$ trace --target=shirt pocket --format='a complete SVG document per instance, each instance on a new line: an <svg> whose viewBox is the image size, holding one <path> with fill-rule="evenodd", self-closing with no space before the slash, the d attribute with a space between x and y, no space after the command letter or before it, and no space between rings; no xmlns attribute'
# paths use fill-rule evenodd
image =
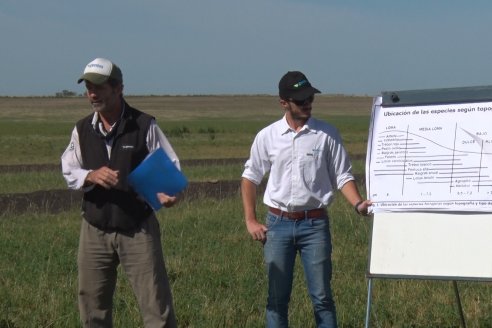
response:
<svg viewBox="0 0 492 328"><path fill-rule="evenodd" d="M303 181L308 182L306 183L311 183L315 181L317 176L319 176L320 170L326 170L326 165L324 159L323 153L323 149L319 148L310 149L299 154L299 158L300 172L302 176Z"/></svg>

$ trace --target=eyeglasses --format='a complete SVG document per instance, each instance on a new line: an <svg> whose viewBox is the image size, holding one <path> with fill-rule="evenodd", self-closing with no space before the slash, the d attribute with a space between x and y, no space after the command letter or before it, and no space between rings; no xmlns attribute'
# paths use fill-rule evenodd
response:
<svg viewBox="0 0 492 328"><path fill-rule="evenodd" d="M291 102L298 106L302 106L307 103L312 103L314 100L314 95L311 96L302 100L298 100L290 99L290 103Z"/></svg>

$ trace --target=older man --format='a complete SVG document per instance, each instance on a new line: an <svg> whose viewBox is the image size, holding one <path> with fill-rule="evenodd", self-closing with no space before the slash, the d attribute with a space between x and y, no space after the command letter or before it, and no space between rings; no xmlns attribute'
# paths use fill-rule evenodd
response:
<svg viewBox="0 0 492 328"><path fill-rule="evenodd" d="M63 174L70 189L83 189L82 221L78 252L79 298L80 317L84 327L112 327L112 305L117 276L117 266L121 264L133 288L142 314L145 327L177 327L170 286L163 257L159 224L151 207L139 197L128 184L127 176L151 152L161 146L179 169L179 160L167 139L157 125L154 118L130 106L123 98L123 79L121 69L108 59L96 58L87 65L78 83L84 82L93 113L78 121L72 132L70 143L61 158ZM161 203L167 207L174 205L178 199L159 192L158 197Z"/></svg>

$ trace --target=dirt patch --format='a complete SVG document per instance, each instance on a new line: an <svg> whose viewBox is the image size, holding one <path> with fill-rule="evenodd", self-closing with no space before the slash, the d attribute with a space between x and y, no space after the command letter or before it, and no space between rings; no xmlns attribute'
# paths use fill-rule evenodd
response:
<svg viewBox="0 0 492 328"><path fill-rule="evenodd" d="M30 193L16 194L6 194L0 195L0 216L7 216L10 214L19 214L27 212L39 211L53 213L57 213L80 207L83 195L83 191L65 190L47 190L43 191L38 191ZM240 180L223 180L214 182L190 182L184 193L184 201L189 201L200 198L204 198L223 199L240 193ZM264 193L265 185L265 181L258 188L258 194ZM363 182L365 178L361 175L356 175L356 181Z"/></svg>
<svg viewBox="0 0 492 328"><path fill-rule="evenodd" d="M0 194L0 216L5 216L9 214L19 214L30 211L43 211L51 213L57 213L79 207L83 196L83 192L63 189L64 190L45 190L28 193L17 194ZM184 200L193 200L199 198L207 198L222 199L233 195L237 195L240 191L240 180L220 180L212 182L190 182L184 193ZM34 171L50 171L61 170L60 164L31 164L29 165L0 165L0 173L14 173ZM200 166L231 165L245 162L246 158L231 158L227 159L201 159L185 160L181 161L181 167L192 166ZM365 159L365 154L352 155L352 159ZM259 193L263 193L265 186L265 182L257 188ZM360 182L364 182L364 176L356 176L356 180Z"/></svg>
<svg viewBox="0 0 492 328"><path fill-rule="evenodd" d="M35 171L61 171L61 164L27 164L23 165L19 164L20 165L0 165L0 173L13 173ZM248 159L244 158L229 158L225 159L201 159L183 160L179 162L182 167L202 166L229 165L244 163Z"/></svg>
<svg viewBox="0 0 492 328"><path fill-rule="evenodd" d="M6 194L0 195L0 216L8 214L18 214L30 211L43 211L51 213L57 213L75 208L80 207L83 195L83 191L65 190L46 190L20 194ZM240 187L240 182L238 181L197 182L190 182L184 193L184 200L192 200L201 197L208 197L216 199L222 199L239 193ZM263 185L259 189L263 190Z"/></svg>

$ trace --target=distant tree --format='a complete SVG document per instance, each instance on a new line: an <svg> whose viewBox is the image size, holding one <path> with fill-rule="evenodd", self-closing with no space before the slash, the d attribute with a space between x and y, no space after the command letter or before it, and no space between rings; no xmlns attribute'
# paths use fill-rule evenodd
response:
<svg viewBox="0 0 492 328"><path fill-rule="evenodd" d="M62 90L61 92L57 92L56 95L56 97L72 97L77 96L77 93L72 91L66 90Z"/></svg>

